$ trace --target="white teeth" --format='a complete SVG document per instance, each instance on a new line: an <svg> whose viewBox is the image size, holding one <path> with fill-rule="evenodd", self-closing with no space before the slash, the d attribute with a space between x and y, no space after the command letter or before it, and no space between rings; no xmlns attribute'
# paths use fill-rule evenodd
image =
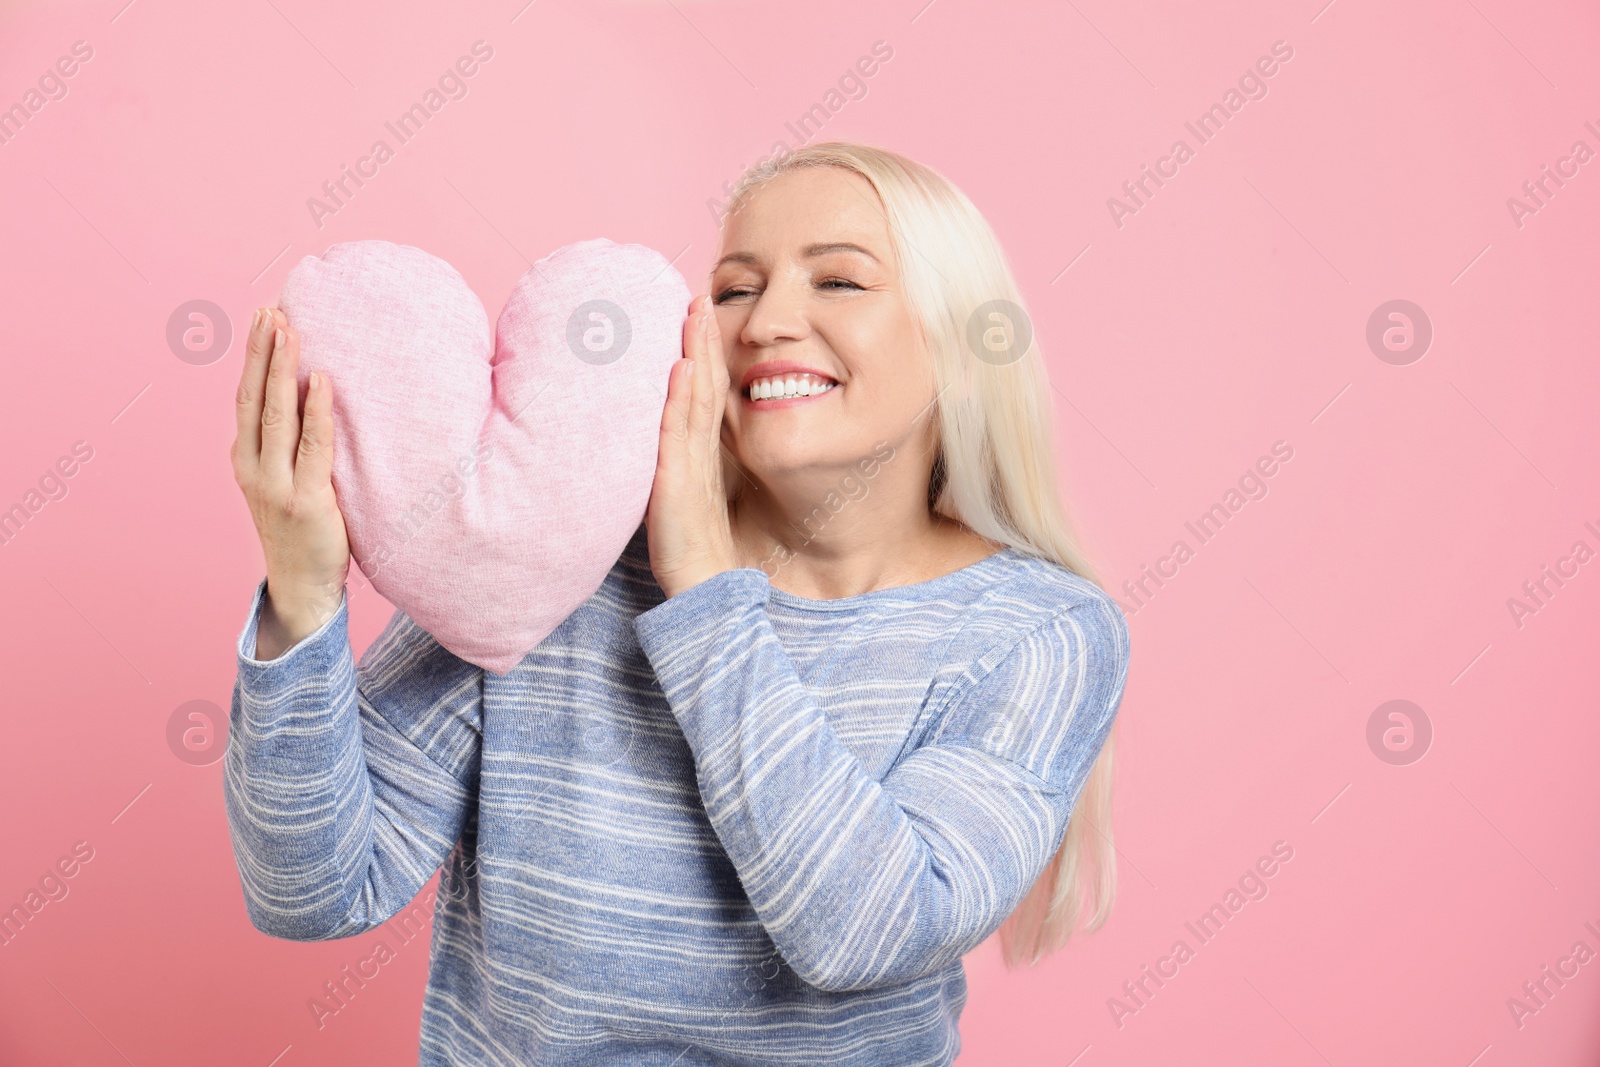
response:
<svg viewBox="0 0 1600 1067"><path fill-rule="evenodd" d="M837 383L823 379L808 373L801 373L758 379L749 386L748 394L751 400L777 399L814 396L833 389Z"/></svg>

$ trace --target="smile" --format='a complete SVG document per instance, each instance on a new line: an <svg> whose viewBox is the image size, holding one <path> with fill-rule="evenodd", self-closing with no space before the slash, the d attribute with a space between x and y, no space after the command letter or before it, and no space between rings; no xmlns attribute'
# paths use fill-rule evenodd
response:
<svg viewBox="0 0 1600 1067"><path fill-rule="evenodd" d="M744 392L750 401L782 400L817 396L836 388L837 382L821 376L808 373L796 373L757 378L750 382Z"/></svg>

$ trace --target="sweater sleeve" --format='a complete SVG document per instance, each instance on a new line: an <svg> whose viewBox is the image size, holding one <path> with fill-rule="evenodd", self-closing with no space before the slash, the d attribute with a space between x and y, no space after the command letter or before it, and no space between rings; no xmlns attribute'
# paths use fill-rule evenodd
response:
<svg viewBox="0 0 1600 1067"><path fill-rule="evenodd" d="M759 570L739 568L703 582L636 618L636 633L691 747L704 807L771 939L799 978L824 990L864 989L914 980L954 962L992 933L1032 887L1062 839L1071 810L1115 718L1125 682L1129 648L1126 620L1109 597L1083 597L973 665L940 707L928 740L878 780L849 751L799 679L764 610L770 585Z"/></svg>
<svg viewBox="0 0 1600 1067"><path fill-rule="evenodd" d="M457 843L476 800L481 737L483 671L450 654L399 610L356 666L347 635L347 598L321 628L272 661L254 659L256 633L267 584L259 583L237 650L238 672L232 698L224 780L226 812L249 917L257 929L280 938L307 941L352 936L373 928L407 906Z"/></svg>

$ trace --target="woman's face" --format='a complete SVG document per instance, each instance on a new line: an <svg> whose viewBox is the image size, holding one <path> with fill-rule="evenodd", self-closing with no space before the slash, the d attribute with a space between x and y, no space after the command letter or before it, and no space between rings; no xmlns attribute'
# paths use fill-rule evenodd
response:
<svg viewBox="0 0 1600 1067"><path fill-rule="evenodd" d="M807 167L786 173L758 188L727 222L721 258L712 275L711 289L730 375L723 439L744 470L762 481L789 474L853 467L886 442L900 452L907 444L924 465L922 442L931 442L933 374L904 295L887 225L876 191L863 177L837 167Z"/></svg>

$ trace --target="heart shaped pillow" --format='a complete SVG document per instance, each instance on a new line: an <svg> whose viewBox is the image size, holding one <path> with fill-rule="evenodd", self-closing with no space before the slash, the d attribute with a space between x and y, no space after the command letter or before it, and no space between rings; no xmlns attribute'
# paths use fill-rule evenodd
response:
<svg viewBox="0 0 1600 1067"><path fill-rule="evenodd" d="M302 340L301 383L314 370L327 372L334 384L335 447L333 481L356 563L378 591L458 657L499 674L505 674L597 589L643 519L652 484L666 384L674 361L681 356L681 331L690 297L685 281L664 257L649 248L597 239L568 245L534 264L515 286L491 338L486 310L455 268L417 248L377 240L337 244L294 267L278 302Z"/></svg>

